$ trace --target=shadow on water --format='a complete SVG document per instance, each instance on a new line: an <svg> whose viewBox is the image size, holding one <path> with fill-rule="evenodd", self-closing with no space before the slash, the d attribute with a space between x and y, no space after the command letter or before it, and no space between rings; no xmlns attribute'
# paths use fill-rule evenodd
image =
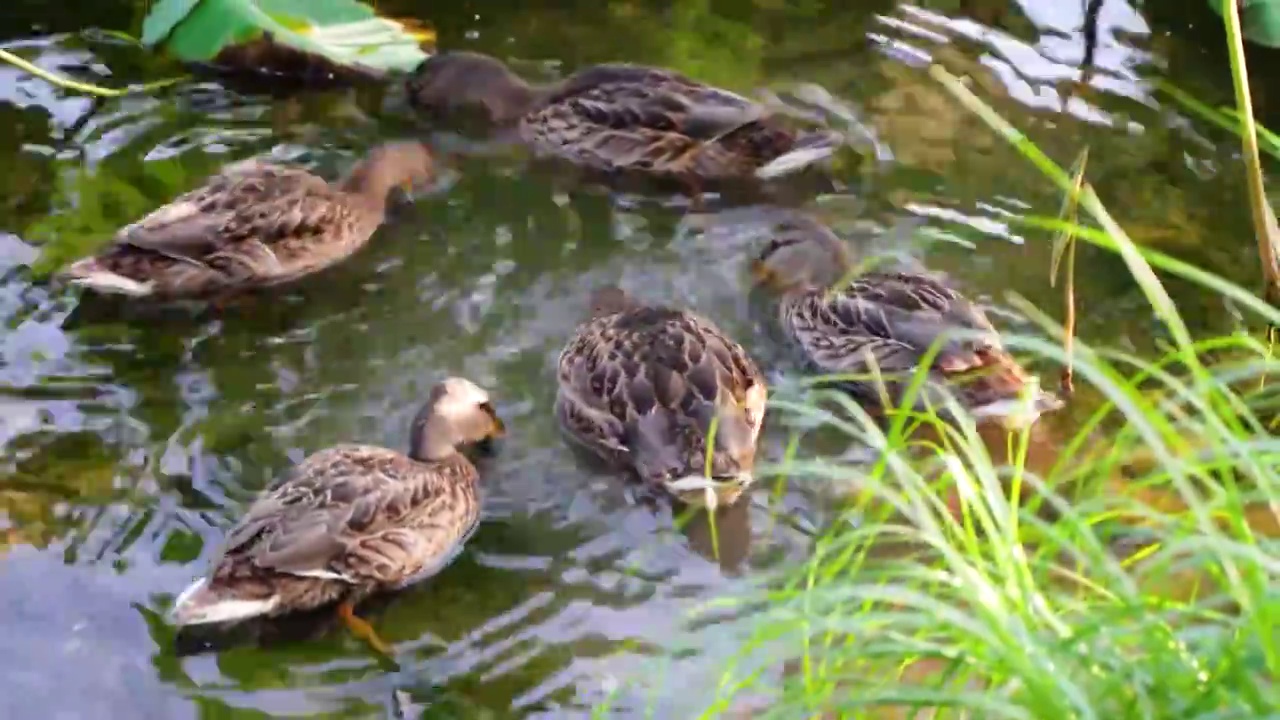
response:
<svg viewBox="0 0 1280 720"><path fill-rule="evenodd" d="M763 242L768 214L746 209L700 218L670 204L556 184L513 154L456 158L444 185L403 210L350 263L227 311L127 317L45 283L50 269L95 247L113 231L232 160L263 153L335 176L377 139L407 132L405 122L373 122L368 101L337 92L299 98L237 95L201 79L159 95L93 102L0 67L0 470L0 599L10 651L0 658L0 716L130 717L384 716L397 697L423 717L586 717L592 703L611 695L620 716L682 717L702 703L732 645L710 640L658 667L653 654L687 637L684 613L808 552L804 518L822 516L822 502L804 488L757 495L719 512L715 523L631 504L616 479L584 467L566 448L550 420L554 359L597 285L617 282L647 299L694 307L757 351L773 378L789 371L744 293L747 257ZM551 78L587 63L622 59L667 65L738 89L811 80L850 102L891 153L892 162L860 181L857 210L827 205L827 214L862 249L911 255L953 276L1010 330L1028 326L1005 307L1016 292L1058 316L1058 294L1046 286L1050 245L1010 221L1019 215L1056 214L1059 200L1051 189L920 70L925 59L969 75L982 95L1064 164L1088 145L1098 191L1135 238L1248 285L1249 229L1230 141L1184 122L1151 85L1167 65L1175 82L1220 101L1224 80L1168 6L1145 17L1123 0L1107 0L1089 17L1078 3L1049 2L875 3L685 3L506 3L477 12L398 0L382 11L431 19L444 46L500 54L532 77ZM174 594L202 570L226 528L268 480L307 453L344 439L402 447L408 423L431 383L448 372L464 374L492 389L512 433L485 477L485 520L462 557L434 580L366 610L401 658L400 672L384 673L360 643L322 617L190 654L162 619ZM65 11L23 0L3 23L10 47L46 67L111 85L167 77L175 69L134 49L79 36L81 25L137 30L145 3L104 0ZM1085 248L1080 257L1081 336L1146 352L1158 341L1146 304L1120 260ZM1184 316L1200 331L1225 332L1232 321L1217 301L1175 286ZM876 245L903 216L925 226L898 247ZM780 457L786 428L769 428L763 454Z"/></svg>

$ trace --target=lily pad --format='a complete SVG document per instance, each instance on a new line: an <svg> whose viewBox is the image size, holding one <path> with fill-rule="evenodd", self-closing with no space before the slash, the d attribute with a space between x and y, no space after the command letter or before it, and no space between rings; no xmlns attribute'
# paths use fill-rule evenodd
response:
<svg viewBox="0 0 1280 720"><path fill-rule="evenodd" d="M391 19L379 16L372 7L356 0L158 0L143 22L142 44L159 49L187 63L213 66L219 69L308 80L354 80L362 78L380 78L392 73L410 71L428 56L422 45L434 41L434 33L415 21Z"/></svg>
<svg viewBox="0 0 1280 720"><path fill-rule="evenodd" d="M1237 0L1241 25L1245 38L1254 43L1268 47L1280 47L1280 0ZM1215 12L1221 14L1223 9L1222 0L1209 0L1209 4Z"/></svg>

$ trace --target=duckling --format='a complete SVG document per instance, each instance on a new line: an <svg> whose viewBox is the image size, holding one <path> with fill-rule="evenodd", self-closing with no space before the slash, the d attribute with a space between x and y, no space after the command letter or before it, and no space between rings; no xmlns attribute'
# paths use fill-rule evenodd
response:
<svg viewBox="0 0 1280 720"><path fill-rule="evenodd" d="M554 409L559 425L568 436L616 469L633 472L647 487L669 493L688 505L712 508L736 500L751 481L757 439L763 423L767 394L765 379L748 353L708 320L689 311L640 303L615 286L595 291L590 318L579 326L558 359L558 393Z"/></svg>
<svg viewBox="0 0 1280 720"><path fill-rule="evenodd" d="M951 387L975 417L995 416L1010 427L1033 423L1041 413L1061 407L1061 400L1038 389L1038 384L1003 347L999 335L983 311L940 278L923 272L866 272L837 287L854 266L850 249L825 225L807 216L796 214L779 225L774 235L751 264L755 281L779 294L778 320L785 335L810 369L824 374L859 375L865 379L841 379L840 384L866 406L881 410L886 401L896 404L931 345L940 340L942 344L930 367L930 378ZM1030 384L1033 388L1030 409L1019 399Z"/></svg>
<svg viewBox="0 0 1280 720"><path fill-rule="evenodd" d="M531 86L496 58L476 53L455 51L437 54L422 62L405 85L411 106L424 115L435 118L472 113L497 126L510 129L539 156L557 158L591 171L613 176L623 174L676 182L697 199L704 184L755 179L757 170L795 152L812 160L831 153L845 141L841 134L826 130L797 131L757 102L666 69L626 64L605 64L583 69L559 83Z"/></svg>
<svg viewBox="0 0 1280 720"><path fill-rule="evenodd" d="M265 287L291 281L338 263L362 248L383 221L389 191L431 180L435 172L428 148L417 142L385 144L373 150L335 186L306 170L251 159L230 165L204 183L117 232L112 243L99 254L74 262L58 275L63 281L101 293L153 300L208 299L255 287Z"/></svg>
<svg viewBox="0 0 1280 720"><path fill-rule="evenodd" d="M408 454L370 445L343 444L311 454L268 489L250 506L245 516L230 529L207 574L190 585L176 600L169 617L179 626L237 621L259 616L274 616L338 603L338 614L354 633L388 656L390 651L367 623L353 614L355 604L373 593L400 589L437 573L454 558L479 523L480 507L477 469L459 448L501 436L505 429L485 391L464 378L453 377L436 384L411 425Z"/></svg>

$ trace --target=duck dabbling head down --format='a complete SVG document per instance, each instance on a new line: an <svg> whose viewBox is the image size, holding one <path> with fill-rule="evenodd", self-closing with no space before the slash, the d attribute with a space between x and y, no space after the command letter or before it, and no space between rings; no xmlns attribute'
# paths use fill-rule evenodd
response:
<svg viewBox="0 0 1280 720"><path fill-rule="evenodd" d="M496 125L510 125L532 110L549 96L551 88L535 87L516 74L502 61L484 54L464 51L451 51L433 55L422 62L406 82L409 103L416 111L432 116L448 116L468 112L479 113L479 118Z"/></svg>
<svg viewBox="0 0 1280 720"><path fill-rule="evenodd" d="M828 155L845 142L842 134L826 129L798 129L760 104L729 91L702 83L668 69L619 63L588 66L556 84L534 85L525 81L494 57L468 52L448 52L424 60L405 84L411 106L431 118L473 113L492 124L511 127L539 156L556 158L612 177L641 176L677 181L693 192L709 181L756 180L756 171L785 157L810 157L801 167Z"/></svg>
<svg viewBox="0 0 1280 720"><path fill-rule="evenodd" d="M352 167L341 180L339 186L344 193L361 199L367 204L380 210L385 209L390 193L394 190L412 191L434 180L437 172L434 157L428 148L420 142L409 141L384 144L371 150L363 159Z"/></svg>
<svg viewBox="0 0 1280 720"><path fill-rule="evenodd" d="M640 304L615 287L596 293L590 318L580 326L560 356L558 367L559 390L556 403L557 420L569 436L617 468L633 472L646 485L669 493L687 504L712 506L735 500L752 479L756 441L762 425L767 393L764 378L746 351L707 320L686 310Z"/></svg>
<svg viewBox="0 0 1280 720"><path fill-rule="evenodd" d="M204 183L118 231L108 247L95 255L75 262L58 274L61 280L101 293L158 301L207 298L250 288L272 286L305 276L344 260L364 246L383 220L389 191L426 182L434 176L433 158L425 146L414 141L376 147L335 185L302 168L282 166L253 159L230 165Z"/></svg>

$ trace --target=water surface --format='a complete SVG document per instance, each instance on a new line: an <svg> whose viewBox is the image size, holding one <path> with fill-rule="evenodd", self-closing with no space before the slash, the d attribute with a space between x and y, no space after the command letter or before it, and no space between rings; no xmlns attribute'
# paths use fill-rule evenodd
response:
<svg viewBox="0 0 1280 720"><path fill-rule="evenodd" d="M74 294L48 291L38 280L45 268L95 247L113 231L231 160L264 153L337 174L391 127L343 119L341 97L294 102L234 94L203 80L158 96L92 102L0 67L0 466L0 648L0 717L381 717L397 690L412 714L428 717L581 717L612 692L617 716L685 717L703 705L732 646L705 644L672 667L653 659L683 635L681 615L697 602L730 594L759 573L806 557L808 536L793 527L822 516L823 494L792 487L771 502L766 491L721 521L717 561L704 524L677 531L669 514L633 505L614 479L583 468L549 423L554 359L596 285L617 281L643 297L697 308L758 352L776 377L784 375L745 296L746 258L761 242L756 210L691 220L677 204L558 187L509 158L464 161L436 191L399 215L357 258L322 276L224 315L87 322ZM844 177L855 202L832 203L825 211L866 251L904 252L956 278L1012 331L1028 327L1012 310L1020 296L1061 318L1059 291L1048 287L1049 242L1009 221L1014 216L1056 214L1060 202L1048 183L931 81L921 66L930 59L971 77L975 89L1065 165L1089 147L1091 179L1133 237L1248 284L1256 266L1233 143L1190 122L1153 85L1166 77L1215 103L1230 99L1209 11L1195 3L1146 18L1125 0L1103 1L1091 35L1079 4L1051 0L897 3L657 2L448 4L398 0L382 10L431 20L444 47L477 49L507 57L530 76L552 77L588 63L621 59L667 65L742 90L803 80L819 83L856 108L890 156ZM304 454L345 439L402 447L407 423L432 383L447 373L461 373L492 389L512 432L486 479L485 522L459 560L434 580L368 611L380 633L395 645L404 670L388 674L348 633L323 623L300 638L266 638L196 655L181 655L163 614L258 488ZM82 39L81 26L137 30L143 2L99 0L58 5L22 1L0 28L10 48L45 66L113 85L165 77L175 70L133 48ZM1119 259L1086 248L1080 258L1081 337L1147 353L1159 339L1152 315ZM1219 302L1174 284L1180 307L1197 332L1224 332L1235 321ZM908 237L880 232L906 216L923 220L925 230ZM774 430L764 452L775 457L783 437ZM775 522L769 503L796 522Z"/></svg>

